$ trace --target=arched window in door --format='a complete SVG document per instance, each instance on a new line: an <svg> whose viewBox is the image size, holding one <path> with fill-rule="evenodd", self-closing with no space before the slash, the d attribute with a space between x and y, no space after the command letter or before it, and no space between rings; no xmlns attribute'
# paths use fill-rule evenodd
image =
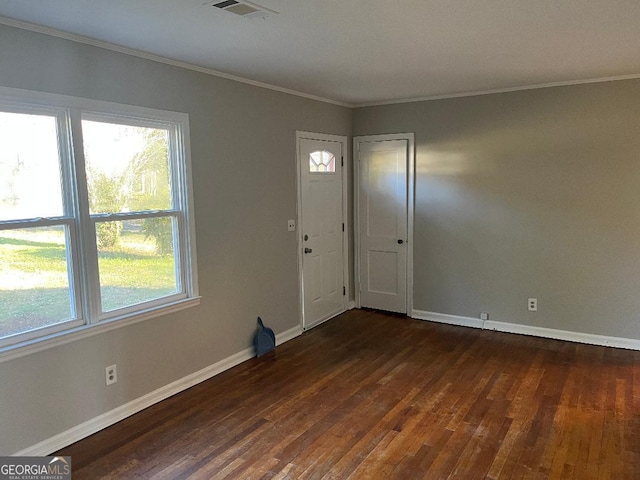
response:
<svg viewBox="0 0 640 480"><path fill-rule="evenodd" d="M335 173L335 156L331 153L327 151L315 151L310 154L309 159L309 168L311 173Z"/></svg>

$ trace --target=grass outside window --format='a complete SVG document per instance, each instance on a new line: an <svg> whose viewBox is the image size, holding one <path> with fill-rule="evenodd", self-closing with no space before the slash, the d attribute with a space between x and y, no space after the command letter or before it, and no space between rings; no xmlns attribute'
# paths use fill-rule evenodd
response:
<svg viewBox="0 0 640 480"><path fill-rule="evenodd" d="M60 321L71 319L64 230L58 228L38 228L40 229L4 231L0 232L0 338L56 323L53 319ZM104 271L101 275L104 309L109 310L175 293L175 267L172 254L157 255L154 241L139 232L122 231L119 246L104 250L100 261Z"/></svg>

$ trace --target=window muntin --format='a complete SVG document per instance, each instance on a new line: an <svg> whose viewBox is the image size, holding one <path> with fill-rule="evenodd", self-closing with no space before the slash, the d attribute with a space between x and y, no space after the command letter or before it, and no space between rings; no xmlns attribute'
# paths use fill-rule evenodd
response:
<svg viewBox="0 0 640 480"><path fill-rule="evenodd" d="M194 304L197 298L194 227L191 215L190 170L188 155L187 115L45 94L9 96L0 90L0 138L13 138L7 149L0 141L0 174L7 170L8 161L19 151L21 158L35 159L28 176L20 177L23 191L7 193L10 184L5 175L0 175L0 295L10 300L0 302L0 352L13 345L21 348L23 341L35 339L66 330L74 332L76 327L97 325L100 321L148 318L160 314L167 308L175 309ZM104 147L106 140L96 144L96 125L99 134L114 130L117 135L104 135L114 141L123 133L133 138L125 145L140 145L140 138L152 137L152 146L132 152L121 148L115 150L125 157L119 162L130 165L115 189L127 198L120 208L90 208L88 165L105 174L104 155L91 154L95 147ZM98 246L98 225L120 225L117 250L113 251ZM111 259L129 249L135 261L116 276L118 268ZM39 151L26 143L15 142L15 129L27 130L31 143L37 140ZM16 241L23 247L31 247L26 260L16 252ZM46 265L28 257L51 257ZM34 301L51 299L46 308ZM124 298L119 289L130 289ZM153 150L150 160L142 155ZM39 289L48 295L38 295Z"/></svg>

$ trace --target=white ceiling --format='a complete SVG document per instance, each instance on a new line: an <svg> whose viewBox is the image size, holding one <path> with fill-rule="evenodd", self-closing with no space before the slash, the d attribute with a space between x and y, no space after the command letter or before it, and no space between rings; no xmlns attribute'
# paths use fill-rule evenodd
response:
<svg viewBox="0 0 640 480"><path fill-rule="evenodd" d="M640 76L640 0L628 0L256 0L261 5L280 13L264 19L240 17L204 4L204 0L0 0L0 15L64 31L279 87L352 105L479 92L611 77Z"/></svg>

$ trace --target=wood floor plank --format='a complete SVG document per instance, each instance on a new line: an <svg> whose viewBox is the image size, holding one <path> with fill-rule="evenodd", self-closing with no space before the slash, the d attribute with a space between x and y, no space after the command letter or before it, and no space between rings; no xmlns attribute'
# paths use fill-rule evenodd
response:
<svg viewBox="0 0 640 480"><path fill-rule="evenodd" d="M570 479L640 479L640 352L593 346L417 321L399 315L365 310L352 310L290 341L264 357L252 359L56 453L72 456L74 479L336 479Z"/></svg>

